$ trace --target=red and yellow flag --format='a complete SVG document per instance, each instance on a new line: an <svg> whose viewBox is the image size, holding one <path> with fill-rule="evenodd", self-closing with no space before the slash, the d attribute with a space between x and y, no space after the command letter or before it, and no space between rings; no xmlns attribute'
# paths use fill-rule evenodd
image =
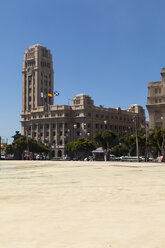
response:
<svg viewBox="0 0 165 248"><path fill-rule="evenodd" d="M52 98L53 96L53 94L52 93L48 93L48 97Z"/></svg>

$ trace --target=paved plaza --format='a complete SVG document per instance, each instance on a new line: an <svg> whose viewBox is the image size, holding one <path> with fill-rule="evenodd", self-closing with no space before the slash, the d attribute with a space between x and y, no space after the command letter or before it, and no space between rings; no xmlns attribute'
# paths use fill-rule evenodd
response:
<svg viewBox="0 0 165 248"><path fill-rule="evenodd" d="M0 161L0 248L165 248L165 164L151 163L102 162L57 161L59 162L47 161Z"/></svg>

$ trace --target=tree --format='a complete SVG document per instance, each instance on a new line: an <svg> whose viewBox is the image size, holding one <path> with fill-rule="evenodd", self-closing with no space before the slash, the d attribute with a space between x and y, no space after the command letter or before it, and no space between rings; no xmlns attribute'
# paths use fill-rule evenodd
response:
<svg viewBox="0 0 165 248"><path fill-rule="evenodd" d="M78 141L74 142L70 142L66 144L66 148L67 152L71 152L72 153L78 157L82 159L84 159L84 157L89 155L91 152L91 151L95 149L95 146L92 141L89 140L85 138L79 138Z"/></svg>
<svg viewBox="0 0 165 248"><path fill-rule="evenodd" d="M146 136L142 134L143 135L139 134L138 135L138 142L140 150L139 148L139 154L144 155L145 154L146 142Z"/></svg>
<svg viewBox="0 0 165 248"><path fill-rule="evenodd" d="M5 149L6 154L14 154L14 152L12 144L10 144L6 146L6 151Z"/></svg>
<svg viewBox="0 0 165 248"><path fill-rule="evenodd" d="M118 157L127 155L128 151L128 150L125 145L121 144L117 144L119 145L115 145L112 149L113 154L117 156Z"/></svg>
<svg viewBox="0 0 165 248"><path fill-rule="evenodd" d="M17 159L23 159L23 152L26 150L27 146L27 142L26 137L22 136L22 137L16 139L12 144L14 152L14 158Z"/></svg>
<svg viewBox="0 0 165 248"><path fill-rule="evenodd" d="M107 157L115 143L117 137L116 133L115 133L111 130L107 130L101 133L96 133L94 136L95 141L98 146L102 146L102 147L104 150L104 159L106 162L107 158Z"/></svg>
<svg viewBox="0 0 165 248"><path fill-rule="evenodd" d="M14 140L15 141L22 136L18 130L17 132L16 130L15 135L12 136L12 137Z"/></svg>
<svg viewBox="0 0 165 248"><path fill-rule="evenodd" d="M132 151L135 149L136 145L136 136L135 134L130 136L128 135L124 136L120 138L119 142L124 145L125 145L126 149L127 147L128 152L128 156L131 156Z"/></svg>
<svg viewBox="0 0 165 248"><path fill-rule="evenodd" d="M12 147L14 151L14 158L17 159L23 159L24 151L27 150L33 154L36 153L41 153L43 152L47 154L50 150L47 146L43 146L45 145L39 143L35 140L31 138L26 138L25 136L21 136L21 137L17 139L12 143Z"/></svg>
<svg viewBox="0 0 165 248"><path fill-rule="evenodd" d="M161 152L161 155L164 156L165 156L165 129L158 129L154 130L150 133L148 138L149 142L149 146L152 147L154 147L157 152Z"/></svg>

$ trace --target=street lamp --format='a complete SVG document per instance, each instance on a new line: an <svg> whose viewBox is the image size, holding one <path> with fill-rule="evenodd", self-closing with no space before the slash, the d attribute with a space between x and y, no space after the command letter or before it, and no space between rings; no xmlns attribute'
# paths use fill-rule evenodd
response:
<svg viewBox="0 0 165 248"><path fill-rule="evenodd" d="M77 124L74 124L73 127L74 127L73 136L73 141L75 141L75 129L77 128Z"/></svg>
<svg viewBox="0 0 165 248"><path fill-rule="evenodd" d="M87 130L86 129L86 123L82 123L82 137L85 138Z"/></svg>
<svg viewBox="0 0 165 248"><path fill-rule="evenodd" d="M105 130L107 122L108 121L104 120L104 130Z"/></svg>
<svg viewBox="0 0 165 248"><path fill-rule="evenodd" d="M135 127L136 139L136 155L138 159L138 162L140 162L139 154L139 150L138 139L138 135L137 122L137 116L134 116L133 121L135 123Z"/></svg>
<svg viewBox="0 0 165 248"><path fill-rule="evenodd" d="M147 162L147 154L148 156L147 151L147 136L148 134L147 125L145 122L145 162Z"/></svg>
<svg viewBox="0 0 165 248"><path fill-rule="evenodd" d="M87 134L88 138L90 136L90 132L88 132Z"/></svg>
<svg viewBox="0 0 165 248"><path fill-rule="evenodd" d="M28 127L26 125L25 130L25 135L27 143L27 158L25 159L29 159L29 147L28 134Z"/></svg>

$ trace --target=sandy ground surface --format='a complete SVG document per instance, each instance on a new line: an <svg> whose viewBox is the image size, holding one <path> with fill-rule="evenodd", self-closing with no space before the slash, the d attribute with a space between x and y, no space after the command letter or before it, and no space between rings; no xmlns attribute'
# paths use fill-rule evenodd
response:
<svg viewBox="0 0 165 248"><path fill-rule="evenodd" d="M15 161L0 161L0 248L165 248L165 164L143 163L107 162L73 162Z"/></svg>

